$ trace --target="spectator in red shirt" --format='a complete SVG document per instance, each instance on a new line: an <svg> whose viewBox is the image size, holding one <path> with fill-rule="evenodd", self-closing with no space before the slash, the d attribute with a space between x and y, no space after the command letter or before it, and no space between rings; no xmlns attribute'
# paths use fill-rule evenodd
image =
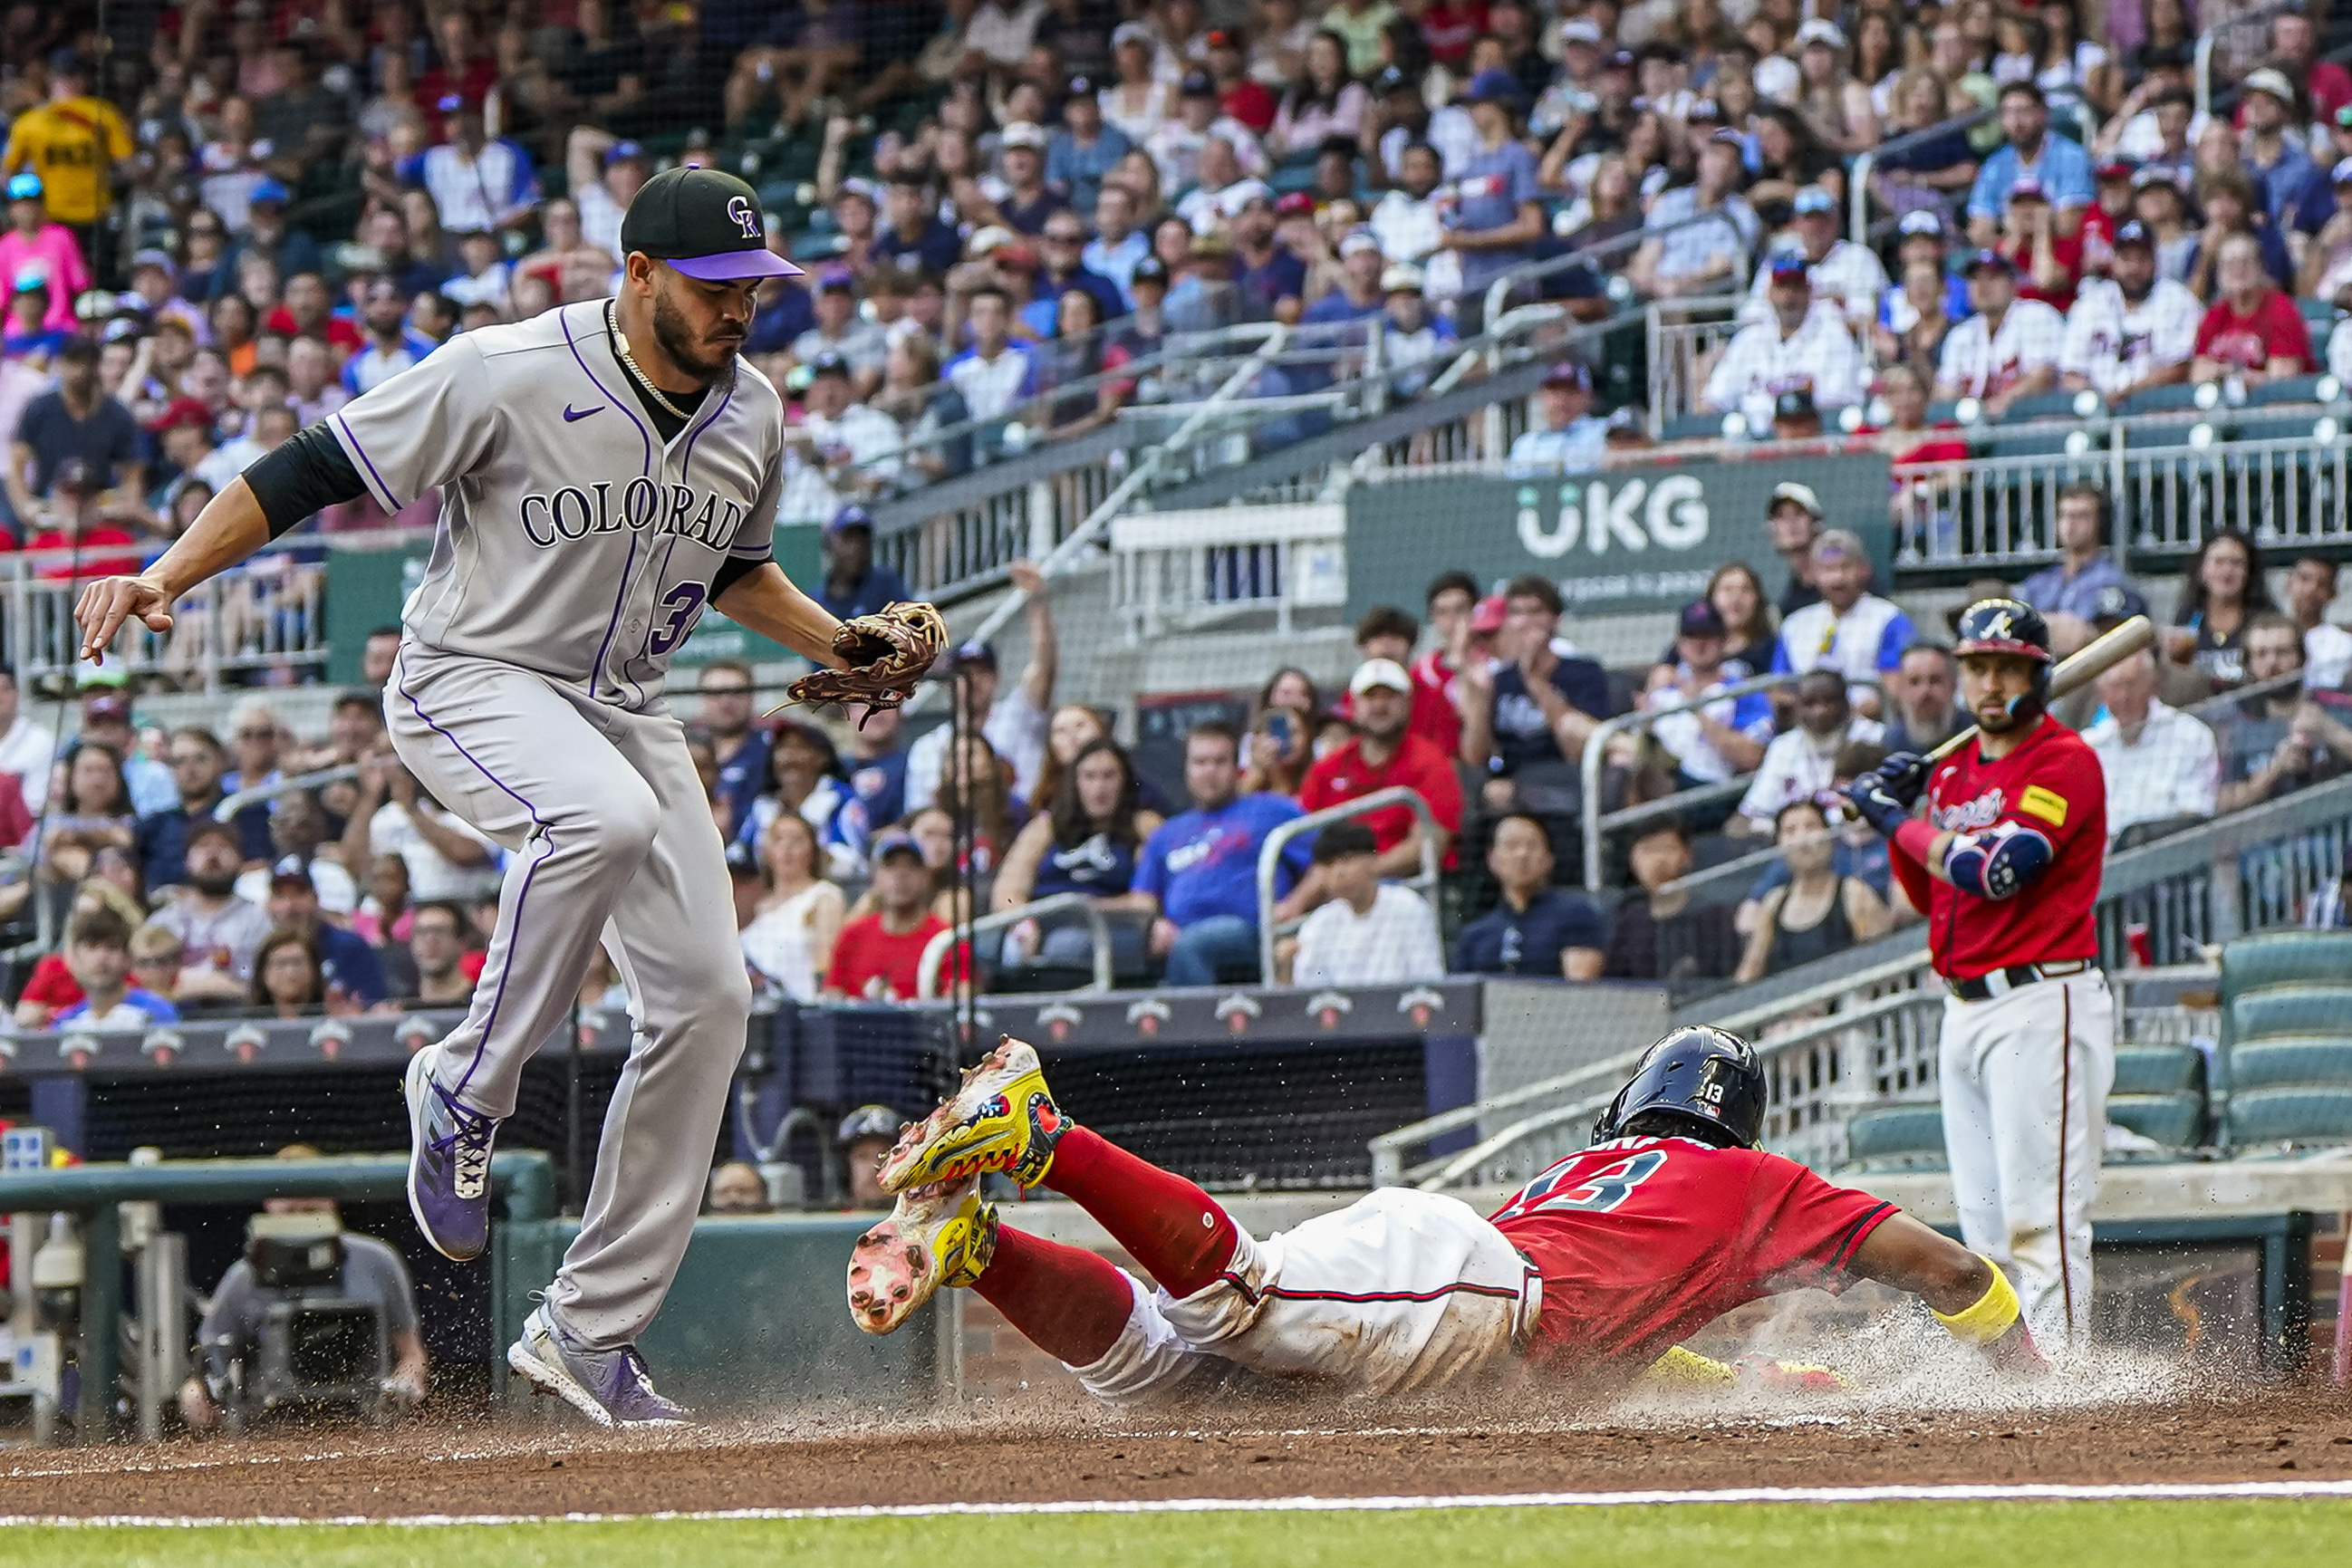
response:
<svg viewBox="0 0 2352 1568"><path fill-rule="evenodd" d="M2300 7L2281 9L2271 21L2270 62L2300 85L2311 102L2311 120L2323 124L2333 123L2337 110L2352 103L2352 75L2341 64L2316 58L2316 32L2312 17ZM2243 102L2239 110L2242 125Z"/></svg>
<svg viewBox="0 0 2352 1568"><path fill-rule="evenodd" d="M142 567L138 537L105 517L100 507L101 486L89 462L74 456L61 464L56 473L50 500L42 518L48 526L30 536L24 548L31 551L79 551L37 568L36 575L44 579L61 580L137 574Z"/></svg>
<svg viewBox="0 0 2352 1568"><path fill-rule="evenodd" d="M2315 369L2306 326L2294 302L2273 285L2263 267L2260 244L2252 235L2238 232L2222 238L2217 252L2216 275L2220 296L2206 311L2197 332L2190 380L2200 383L2233 375L2250 384L2308 373Z"/></svg>
<svg viewBox="0 0 2352 1568"><path fill-rule="evenodd" d="M331 297L322 277L316 273L299 272L286 279L281 304L266 317L263 330L282 335L290 340L307 335L323 339L335 351L338 362L363 346L363 337L355 321L332 314Z"/></svg>
<svg viewBox="0 0 2352 1568"><path fill-rule="evenodd" d="M929 906L933 879L914 836L895 826L877 834L871 844L872 889L880 906L876 912L846 922L839 934L823 988L828 999L911 1000L918 997L920 956L931 939L950 927ZM952 961L942 966L942 972L961 967Z"/></svg>
<svg viewBox="0 0 2352 1568"><path fill-rule="evenodd" d="M1271 129L1278 109L1277 96L1248 74L1248 41L1240 31L1216 27L1206 34L1207 65L1218 90L1221 110L1262 137Z"/></svg>
<svg viewBox="0 0 2352 1568"><path fill-rule="evenodd" d="M1450 757L1409 729L1415 686L1402 664L1390 658L1371 658L1361 664L1349 684L1358 737L1318 758L1309 769L1297 795L1301 809L1311 813L1400 785L1421 794L1445 836L1441 862L1449 868L1456 862L1453 844L1461 822L1463 801L1459 779ZM1359 819L1372 831L1377 848L1376 874L1384 878L1413 874L1423 863L1418 815L1407 805L1374 810ZM1308 871L1286 902L1285 917L1307 911L1327 897L1318 864Z"/></svg>
<svg viewBox="0 0 2352 1568"><path fill-rule="evenodd" d="M1377 606L1367 613L1356 630L1355 643L1360 662L1389 661L1402 667L1411 666L1421 627L1407 612L1391 606ZM1433 670L1428 682L1413 675L1409 732L1435 745L1444 756L1452 757L1460 747L1461 717L1444 690L1444 680ZM1356 719L1351 693L1342 695L1331 710L1343 718Z"/></svg>
<svg viewBox="0 0 2352 1568"><path fill-rule="evenodd" d="M2050 199L2038 181L2021 175L2011 187L1999 250L2011 259L2019 276L2018 298L2042 300L2063 313L2072 308L2082 272L2084 243L2083 233L2061 234Z"/></svg>

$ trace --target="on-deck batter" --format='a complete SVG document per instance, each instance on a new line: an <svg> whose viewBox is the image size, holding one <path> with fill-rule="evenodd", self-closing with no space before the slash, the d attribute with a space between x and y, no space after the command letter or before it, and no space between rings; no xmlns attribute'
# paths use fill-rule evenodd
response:
<svg viewBox="0 0 2352 1568"><path fill-rule="evenodd" d="M2042 615L2021 601L1999 598L1970 604L1958 624L1961 696L1982 733L1927 773L1920 758L1900 753L1847 788L1849 798L1892 845L1892 867L1915 905L1928 911L1930 960L1949 987L1941 1026L1938 1070L1948 1153L1963 1239L2012 1272L2030 1320L2044 1343L2087 1332L2092 1285L2090 1207L2096 1192L2114 1060L2115 1007L2101 971L2092 911L2101 884L2106 836L2104 770L2091 747L2045 711L2052 652ZM1911 815L1924 780L1929 806L1924 821Z"/></svg>
<svg viewBox="0 0 2352 1568"><path fill-rule="evenodd" d="M490 1149L498 1121L512 1113L523 1062L561 1027L599 938L616 955L637 1035L607 1116L580 1234L509 1359L517 1371L606 1426L670 1423L682 1414L656 1392L633 1343L658 1311L688 1243L749 1012L721 844L663 684L668 662L707 606L824 664L839 625L771 560L771 532L782 485L781 400L768 381L737 359L761 279L800 270L769 251L751 187L719 171L677 169L648 180L624 221L625 277L618 296L462 335L268 455L208 505L190 530L146 573L93 583L78 609L88 653L103 650L127 616L163 631L175 599L329 503L370 495L391 511L437 487L440 528L425 579L404 608L405 633L384 701L397 754L439 801L512 852L496 932L465 1023L410 1062L411 1204L428 1241L462 1261L488 1244Z"/></svg>

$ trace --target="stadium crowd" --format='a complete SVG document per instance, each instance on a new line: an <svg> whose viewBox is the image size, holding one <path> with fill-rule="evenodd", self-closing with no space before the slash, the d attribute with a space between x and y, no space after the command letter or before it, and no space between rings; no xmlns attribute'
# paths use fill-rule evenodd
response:
<svg viewBox="0 0 2352 1568"><path fill-rule="evenodd" d="M786 391L793 440L784 520L824 524L825 602L844 614L908 594L876 552L866 503L986 463L1019 440L1096 429L1150 390L1168 334L1270 320L1349 329L1378 316L1395 352L1427 358L1481 327L1487 288L1507 274L1596 320L1624 300L1744 295L1743 325L1706 377L1704 402L1787 432L1880 393L1890 452L1945 456L1931 400L1973 395L1994 415L2038 391L2088 386L2118 403L2170 381L2300 374L2321 361L2307 324L2352 303L2352 77L2325 59L2315 19L2284 7L2228 116L2192 114L2190 19L2174 0L2131 7L1856 5L1831 19L1779 0L1394 1L1103 1L484 5L190 0L115 21L104 38L74 7L19 8L0 30L6 321L0 351L8 543L72 549L81 576L151 554L260 453L460 333L608 290L622 214L654 167L678 160L742 170L760 190L772 245L810 272L767 287L747 353ZM1613 674L1574 651L1553 584L1437 578L1423 608L1367 617L1345 693L1276 671L1243 727L1191 737L1181 790L1142 779L1101 713L1057 705L1051 601L1033 570L1025 669L960 650L971 734L756 723L748 669L704 666L698 722L718 820L734 847L747 961L793 998L912 996L920 952L959 910L958 818L990 908L1075 891L1113 911L1118 972L1189 983L1257 972L1256 844L1286 817L1410 782L1439 818L1449 879L1479 885L1451 952L1402 877L1419 865L1410 811L1292 842L1279 913L1305 921L1279 959L1302 982L1471 970L1622 976L1761 974L1910 916L1867 843L1818 816L1817 796L1890 747L1931 745L1954 725L1950 659L1871 586L1868 545L1792 485L1772 502L1783 583L1727 564L1651 669ZM462 999L488 928L499 853L439 810L389 758L368 691L345 695L325 738L299 739L257 699L213 730L136 730L123 688L89 694L78 741L58 758L0 678L0 824L29 864L0 910L65 932L16 1009L23 1027L118 1009L373 1008ZM2122 833L2240 808L2332 774L2352 744L2328 699L2352 663L2352 636L2326 621L2334 566L2296 560L2278 605L2253 540L2222 531L2195 559L2172 639L2070 714L2107 754L2187 759L2114 770ZM2058 507L2059 562L2021 588L2074 642L2147 601L2109 559L2105 500L2078 489ZM1631 411L1604 412L1589 363L1549 372L1515 467L1573 466L1649 433ZM1605 851L1615 911L1581 896L1582 750L1602 720L1641 706L1659 721L1611 740L1602 777L1611 808L1717 787ZM1018 924L979 956L998 977L1081 963L1083 922ZM1694 864L1778 841L1790 852L1732 907L1675 885ZM359 776L208 821L220 792L341 764ZM393 519L361 501L308 525L320 532L432 520L429 497ZM1821 667L1770 695L1716 696L1748 673ZM1857 195L1884 243L1843 237Z"/></svg>

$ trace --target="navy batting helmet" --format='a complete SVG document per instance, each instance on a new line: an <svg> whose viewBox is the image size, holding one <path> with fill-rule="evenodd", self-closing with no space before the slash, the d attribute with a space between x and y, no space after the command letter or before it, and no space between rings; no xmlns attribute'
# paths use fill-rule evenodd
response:
<svg viewBox="0 0 2352 1568"><path fill-rule="evenodd" d="M1633 1075L1593 1126L1594 1143L1637 1135L1681 1135L1724 1147L1754 1147L1759 1143L1769 1089L1754 1049L1741 1038L1717 1028L1693 1025L1674 1030L1649 1049Z"/></svg>
<svg viewBox="0 0 2352 1568"><path fill-rule="evenodd" d="M1956 656L1963 658L1974 653L2021 656L2034 662L2034 676L2028 703L2034 711L2046 706L2053 654L2049 628L2041 613L2032 606L2013 598L1994 598L1976 601L1963 611L1957 624ZM2013 708L2012 719L2029 716Z"/></svg>

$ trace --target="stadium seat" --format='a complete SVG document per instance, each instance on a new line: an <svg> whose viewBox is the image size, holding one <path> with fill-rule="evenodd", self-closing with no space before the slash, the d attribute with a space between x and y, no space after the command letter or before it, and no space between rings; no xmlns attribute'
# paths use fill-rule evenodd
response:
<svg viewBox="0 0 2352 1568"><path fill-rule="evenodd" d="M2317 985L2285 985L2264 988L2233 998L2225 1019L2224 1040L2234 1045L2267 1038L2319 1035L2339 1028L2352 1034L2352 983Z"/></svg>
<svg viewBox="0 0 2352 1568"><path fill-rule="evenodd" d="M2235 1153L2271 1153L2273 1145L2352 1142L2352 1086L2299 1086L2255 1091L2231 1098L2229 1115L2230 1141Z"/></svg>
<svg viewBox="0 0 2352 1568"><path fill-rule="evenodd" d="M2054 456L2065 455L2072 430L2057 429L2021 434L2004 434L1996 430L1984 455L1995 458ZM2101 454L2095 452L2084 459L2086 467L2101 465Z"/></svg>
<svg viewBox="0 0 2352 1568"><path fill-rule="evenodd" d="M1665 422L1662 438L1668 441L1705 439L1720 436L1725 414L1708 412L1694 412L1678 415Z"/></svg>
<svg viewBox="0 0 2352 1568"><path fill-rule="evenodd" d="M2127 403L2128 413L2135 415L2151 413L2193 410L2197 407L2195 384L2182 382L2155 388L2135 394ZM2178 437L2168 432L2157 439L2168 445Z"/></svg>
<svg viewBox="0 0 2352 1568"><path fill-rule="evenodd" d="M2203 1053L2191 1044L2125 1046L2116 1051L2116 1072L2112 1094L2157 1095L2181 1092L2201 1092L2204 1071Z"/></svg>
<svg viewBox="0 0 2352 1568"><path fill-rule="evenodd" d="M2173 1150L2193 1148L2199 1144L2205 1119L2205 1103L2203 1095L2193 1091L2159 1093L2111 1093L2106 1102L2107 1120ZM2110 1162L2117 1157L2113 1152L2106 1156Z"/></svg>
<svg viewBox="0 0 2352 1568"><path fill-rule="evenodd" d="M1909 1103L1862 1111L1850 1121L1847 1127L1848 1158L1852 1163L1878 1166L1894 1165L1915 1167L1945 1163L1945 1145L1940 1105L1931 1103Z"/></svg>
<svg viewBox="0 0 2352 1568"><path fill-rule="evenodd" d="M2252 416L2242 413L2230 420L2229 434L2231 442L2255 442L2285 440L2310 441L2318 415L2306 409L2294 413ZM2277 463L2273 455L2258 461L2263 467ZM2223 453L2226 461L2231 455L2225 446Z"/></svg>
<svg viewBox="0 0 2352 1568"><path fill-rule="evenodd" d="M2287 403L2310 403L2318 401L2318 382L2324 378L2317 373L2263 383L2248 390L2247 402L2254 406Z"/></svg>
<svg viewBox="0 0 2352 1568"><path fill-rule="evenodd" d="M2035 420L2076 418L2074 404L2080 393L2069 391L2057 391L2022 398L2011 404L2001 423L2014 424Z"/></svg>
<svg viewBox="0 0 2352 1568"><path fill-rule="evenodd" d="M2235 998L2263 988L2307 983L2339 984L2352 979L2352 932L2284 931L2240 937L2225 945L2221 958L2221 994L2225 1014ZM2352 1013L2347 1013L2347 1024L2352 1024Z"/></svg>
<svg viewBox="0 0 2352 1568"><path fill-rule="evenodd" d="M2273 1039L2233 1047L2228 1069L2233 1099L2248 1091L2277 1087L2335 1084L2352 1086L2352 1034Z"/></svg>

